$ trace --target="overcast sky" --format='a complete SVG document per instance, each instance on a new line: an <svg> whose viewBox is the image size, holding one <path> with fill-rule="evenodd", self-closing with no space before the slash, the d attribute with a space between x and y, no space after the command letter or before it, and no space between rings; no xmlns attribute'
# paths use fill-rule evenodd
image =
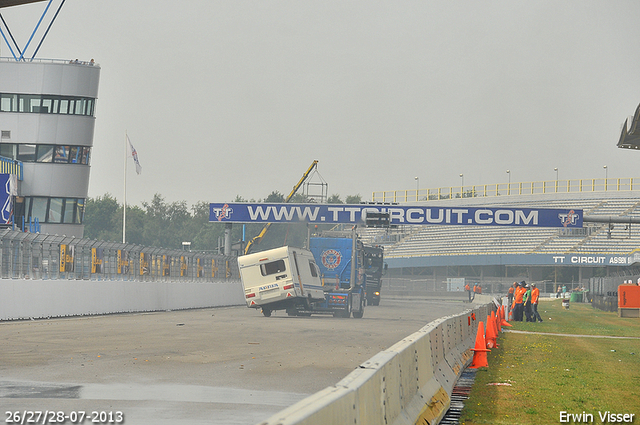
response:
<svg viewBox="0 0 640 425"><path fill-rule="evenodd" d="M359 195L370 201L372 191L415 190L417 176L421 188L460 185L462 172L465 185L507 183L509 168L512 182L555 180L557 166L560 179L604 178L607 164L609 178L639 176L640 152L616 148L622 123L640 103L640 57L638 53L640 2L634 1L299 1L234 1L67 0L36 58L95 60L101 67L89 197L109 193L122 201L125 130L136 148L144 171L137 177L132 162L128 163L127 202L138 205L159 193L169 201L226 202L237 197L262 199L274 190L287 194L315 158L319 161L319 172L329 185L329 194ZM1 10L21 46L25 44L44 8L46 2ZM3 42L0 55L11 55Z"/></svg>

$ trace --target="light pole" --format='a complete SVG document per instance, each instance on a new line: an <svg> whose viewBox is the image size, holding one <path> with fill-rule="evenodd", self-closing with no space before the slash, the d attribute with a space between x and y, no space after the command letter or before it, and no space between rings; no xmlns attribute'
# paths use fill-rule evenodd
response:
<svg viewBox="0 0 640 425"><path fill-rule="evenodd" d="M508 175L508 182L507 193L509 196L510 192L510 170L506 170L506 172Z"/></svg>
<svg viewBox="0 0 640 425"><path fill-rule="evenodd" d="M604 165L603 167L605 171L605 182L604 188L606 192L607 189L607 185L608 173L608 169L607 165Z"/></svg>
<svg viewBox="0 0 640 425"><path fill-rule="evenodd" d="M556 173L556 181L558 181L558 168L556 168L558 167L554 168L554 170Z"/></svg>
<svg viewBox="0 0 640 425"><path fill-rule="evenodd" d="M419 178L417 175L414 179L416 180L416 201L418 201L419 185Z"/></svg>
<svg viewBox="0 0 640 425"><path fill-rule="evenodd" d="M464 181L464 176L461 172L459 175L459 176L461 179L461 187L460 196L461 198L465 195L463 193Z"/></svg>

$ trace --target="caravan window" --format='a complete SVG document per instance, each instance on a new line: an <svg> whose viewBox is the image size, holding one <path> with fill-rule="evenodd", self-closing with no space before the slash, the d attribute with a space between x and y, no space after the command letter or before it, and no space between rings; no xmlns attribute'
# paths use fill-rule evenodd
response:
<svg viewBox="0 0 640 425"><path fill-rule="evenodd" d="M286 271L285 270L285 264L283 260L279 260L271 262L260 264L261 272L263 276L266 276Z"/></svg>
<svg viewBox="0 0 640 425"><path fill-rule="evenodd" d="M311 272L311 275L314 277L318 277L317 266L313 260L309 260L309 264Z"/></svg>

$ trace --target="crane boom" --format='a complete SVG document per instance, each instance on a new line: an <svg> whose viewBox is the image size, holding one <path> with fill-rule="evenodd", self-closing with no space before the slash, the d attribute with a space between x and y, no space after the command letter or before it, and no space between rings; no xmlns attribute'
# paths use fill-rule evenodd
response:
<svg viewBox="0 0 640 425"><path fill-rule="evenodd" d="M284 202L287 203L290 201L312 172L317 166L318 161L314 160L311 165L302 176L298 183L294 185L292 190L288 196L286 197ZM267 223L263 228L260 233L249 241L246 246L244 254L246 255L250 253L251 249L254 245L259 243L268 231L272 223Z"/></svg>

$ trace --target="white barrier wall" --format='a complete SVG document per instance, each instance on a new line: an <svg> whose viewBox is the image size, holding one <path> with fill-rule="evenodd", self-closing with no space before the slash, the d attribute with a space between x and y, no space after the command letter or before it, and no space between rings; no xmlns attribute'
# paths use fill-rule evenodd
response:
<svg viewBox="0 0 640 425"><path fill-rule="evenodd" d="M103 314L131 312L156 311L236 305L243 305L245 301L240 280L222 280L218 282L199 283L195 282L149 282L127 281L52 280L10 280L2 279L0 283L0 320L5 320Z"/></svg>
<svg viewBox="0 0 640 425"><path fill-rule="evenodd" d="M450 406L450 396L457 379L472 359L471 349L474 345L479 321L484 321L494 306L490 303L454 316L444 317L433 322L389 348L377 354L334 386L325 389L272 416L259 425L321 425L337 423L352 424L376 424L413 425L417 423L432 425L440 421Z"/></svg>

